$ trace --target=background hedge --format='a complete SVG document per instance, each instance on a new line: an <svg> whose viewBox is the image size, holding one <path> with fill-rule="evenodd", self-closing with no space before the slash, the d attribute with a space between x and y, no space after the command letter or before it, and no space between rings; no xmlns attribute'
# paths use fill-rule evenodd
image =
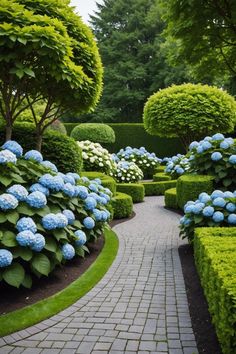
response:
<svg viewBox="0 0 236 354"><path fill-rule="evenodd" d="M165 205L168 208L178 209L177 198L176 188L171 188L167 190L166 190L164 195Z"/></svg>
<svg viewBox="0 0 236 354"><path fill-rule="evenodd" d="M133 203L136 203L141 202L144 200L144 196L145 192L144 187L141 183L117 183L117 191L123 193L130 195L132 197Z"/></svg>
<svg viewBox="0 0 236 354"><path fill-rule="evenodd" d="M115 133L114 131L109 125L100 123L83 123L78 125L73 128L70 134L71 137L78 141L82 141L87 140L91 141L95 143L106 144L115 142Z"/></svg>
<svg viewBox="0 0 236 354"><path fill-rule="evenodd" d="M169 181L151 182L142 182L143 185L145 189L145 196L155 196L164 195L165 191L168 189L176 187L176 180L173 180Z"/></svg>

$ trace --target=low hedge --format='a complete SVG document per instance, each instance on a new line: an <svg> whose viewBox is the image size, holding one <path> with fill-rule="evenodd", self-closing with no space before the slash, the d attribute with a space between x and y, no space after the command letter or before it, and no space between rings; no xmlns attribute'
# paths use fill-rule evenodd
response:
<svg viewBox="0 0 236 354"><path fill-rule="evenodd" d="M236 351L236 283L236 228L230 228L200 228L195 230L194 247L195 259L196 265L208 304L209 309L223 353L226 354L234 354Z"/></svg>
<svg viewBox="0 0 236 354"><path fill-rule="evenodd" d="M135 203L142 202L144 199L144 186L140 183L117 183L117 191L120 192L130 195L132 197L133 203Z"/></svg>
<svg viewBox="0 0 236 354"><path fill-rule="evenodd" d="M155 196L164 195L165 191L165 190L176 187L176 184L177 180L172 180L170 181L151 182L142 182L143 185L145 189L145 196Z"/></svg>
<svg viewBox="0 0 236 354"><path fill-rule="evenodd" d="M171 177L165 173L163 172L157 172L159 173L155 173L153 176L153 181L156 182L163 181L167 181L171 180Z"/></svg>
<svg viewBox="0 0 236 354"><path fill-rule="evenodd" d="M213 187L214 177L210 176L202 175L184 175L180 177L179 177L177 181L177 187L176 185L177 193L177 200L178 206L182 209L183 209L185 204L189 201L194 200L192 201L197 200L198 197L200 193L205 192L209 194L213 193Z"/></svg>
<svg viewBox="0 0 236 354"><path fill-rule="evenodd" d="M90 179L100 178L103 186L109 189L110 189L113 194L113 196L116 192L116 184L115 180L111 177L104 174L100 172L86 171L82 171L80 175L86 177Z"/></svg>
<svg viewBox="0 0 236 354"><path fill-rule="evenodd" d="M70 136L76 140L80 141L89 140L96 143L106 144L109 143L114 143L115 141L115 135L114 131L109 125L100 123L82 123L73 128L71 132Z"/></svg>
<svg viewBox="0 0 236 354"><path fill-rule="evenodd" d="M133 209L133 203L132 198L131 196L124 193L118 192L112 200L112 205L114 212L113 218L116 219L120 219L130 217L132 213Z"/></svg>
<svg viewBox="0 0 236 354"><path fill-rule="evenodd" d="M164 171L166 167L167 166L165 166L161 165L157 166L154 170L155 175L156 173L163 172L164 174Z"/></svg>
<svg viewBox="0 0 236 354"><path fill-rule="evenodd" d="M166 189L164 196L165 194L165 206L169 208L176 209L178 209L177 199L177 195L176 188L171 188L167 190Z"/></svg>

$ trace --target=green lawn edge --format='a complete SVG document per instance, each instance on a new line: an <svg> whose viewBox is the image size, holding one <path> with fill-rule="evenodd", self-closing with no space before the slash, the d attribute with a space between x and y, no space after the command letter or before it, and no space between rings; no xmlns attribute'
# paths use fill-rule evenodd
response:
<svg viewBox="0 0 236 354"><path fill-rule="evenodd" d="M105 242L104 246L100 254L95 261L82 276L73 282L67 287L61 291L50 297L40 301L34 304L9 313L0 317L0 335L1 337L26 328L38 323L53 316L76 302L97 284L99 280L103 277L111 265L115 258L118 250L119 242L117 237L114 231L107 228L104 232Z"/></svg>

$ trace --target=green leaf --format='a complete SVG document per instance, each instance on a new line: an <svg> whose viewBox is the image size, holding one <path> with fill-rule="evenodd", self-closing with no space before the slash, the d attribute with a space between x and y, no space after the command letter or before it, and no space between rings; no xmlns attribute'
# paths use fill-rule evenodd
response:
<svg viewBox="0 0 236 354"><path fill-rule="evenodd" d="M33 255L33 254L32 250L26 247L17 247L13 252L13 257L15 258L20 257L24 260L26 261L30 261L32 259Z"/></svg>
<svg viewBox="0 0 236 354"><path fill-rule="evenodd" d="M27 41L26 39L18 37L17 40L21 43L25 45L26 45Z"/></svg>
<svg viewBox="0 0 236 354"><path fill-rule="evenodd" d="M203 219L203 217L199 215L194 215L194 221L196 224L200 223Z"/></svg>
<svg viewBox="0 0 236 354"><path fill-rule="evenodd" d="M27 288L31 288L32 286L32 279L30 275L29 274L25 274L24 281L23 279L22 285Z"/></svg>
<svg viewBox="0 0 236 354"><path fill-rule="evenodd" d="M35 73L33 72L34 71L29 68L24 68L24 71L27 75L31 77L35 77Z"/></svg>
<svg viewBox="0 0 236 354"><path fill-rule="evenodd" d="M2 223L6 222L7 219L5 213L0 213L0 223Z"/></svg>
<svg viewBox="0 0 236 354"><path fill-rule="evenodd" d="M81 247L76 247L75 250L77 255L83 257L84 259L85 255L85 252L83 248Z"/></svg>
<svg viewBox="0 0 236 354"><path fill-rule="evenodd" d="M58 247L58 249L56 253L56 258L60 264L62 262L63 256L61 251Z"/></svg>
<svg viewBox="0 0 236 354"><path fill-rule="evenodd" d="M66 239L67 241L67 236L65 231L63 230L56 230L52 231L52 232L54 236L57 240L58 241L62 239Z"/></svg>
<svg viewBox="0 0 236 354"><path fill-rule="evenodd" d="M7 213L6 212L6 217L9 222L15 225L17 222L19 218L19 215L17 211L12 211Z"/></svg>
<svg viewBox="0 0 236 354"><path fill-rule="evenodd" d="M232 183L232 179L227 178L223 180L223 184L226 188L227 187Z"/></svg>
<svg viewBox="0 0 236 354"><path fill-rule="evenodd" d="M32 260L31 265L36 271L42 274L47 276L49 274L50 270L50 262L47 256L43 254L38 254L34 256Z"/></svg>
<svg viewBox="0 0 236 354"><path fill-rule="evenodd" d="M17 240L16 242L16 237L14 233L10 231L5 231L3 234L2 241L1 241L4 246L10 247L14 247L18 245Z"/></svg>
<svg viewBox="0 0 236 354"><path fill-rule="evenodd" d="M46 237L46 243L44 248L51 252L52 252L56 253L57 249L57 244L55 240L49 237Z"/></svg>
<svg viewBox="0 0 236 354"><path fill-rule="evenodd" d="M75 220L73 224L73 226L75 226L80 229L81 229L82 225L79 220Z"/></svg>
<svg viewBox="0 0 236 354"><path fill-rule="evenodd" d="M15 71L17 77L21 79L24 75L24 70L20 69L17 69L16 72Z"/></svg>
<svg viewBox="0 0 236 354"><path fill-rule="evenodd" d="M6 268L6 269L3 273L3 279L10 285L19 288L23 281L25 276L25 272L23 267L18 263L15 263Z"/></svg>
<svg viewBox="0 0 236 354"><path fill-rule="evenodd" d="M25 204L22 204L18 206L16 210L21 214L28 215L26 216L31 216L35 214L35 210L34 210Z"/></svg>
<svg viewBox="0 0 236 354"><path fill-rule="evenodd" d="M11 178L4 176L1 175L0 178L0 183L7 187L9 185L12 183L12 178Z"/></svg>
<svg viewBox="0 0 236 354"><path fill-rule="evenodd" d="M36 213L40 216L42 216L42 217L46 215L51 212L49 207L47 206L43 207L45 208L38 209Z"/></svg>

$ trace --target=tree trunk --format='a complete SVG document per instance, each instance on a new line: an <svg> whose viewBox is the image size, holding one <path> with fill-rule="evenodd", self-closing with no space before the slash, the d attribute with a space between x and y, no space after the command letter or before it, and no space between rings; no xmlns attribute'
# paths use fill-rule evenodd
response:
<svg viewBox="0 0 236 354"><path fill-rule="evenodd" d="M40 153L41 152L42 144L42 135L43 133L39 130L37 130L36 139L36 151L37 149Z"/></svg>
<svg viewBox="0 0 236 354"><path fill-rule="evenodd" d="M12 126L7 124L6 126L5 139L6 141L11 140L12 136Z"/></svg>

